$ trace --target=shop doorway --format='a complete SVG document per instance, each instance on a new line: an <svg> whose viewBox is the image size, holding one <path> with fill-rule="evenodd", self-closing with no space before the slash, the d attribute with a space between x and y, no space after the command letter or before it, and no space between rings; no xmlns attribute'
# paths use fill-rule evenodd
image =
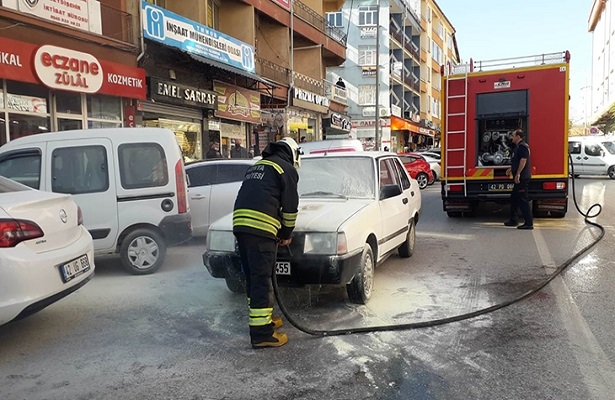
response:
<svg viewBox="0 0 615 400"><path fill-rule="evenodd" d="M202 140L202 129L201 120L189 118L182 118L182 120L170 119L155 113L143 112L143 126L148 127L157 127L169 129L174 132L178 143L181 149L185 162L195 161L203 159Z"/></svg>

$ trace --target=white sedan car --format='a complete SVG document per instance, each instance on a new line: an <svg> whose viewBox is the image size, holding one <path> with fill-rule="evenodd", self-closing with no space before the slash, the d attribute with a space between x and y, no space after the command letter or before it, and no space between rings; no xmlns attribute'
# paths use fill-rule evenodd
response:
<svg viewBox="0 0 615 400"><path fill-rule="evenodd" d="M410 257L415 249L415 228L421 212L421 193L417 182L409 177L398 156L387 152L348 152L303 157L299 175L299 212L290 247L279 248L276 269L277 277L281 284L332 284L345 285L351 302L365 304L372 294L374 268L396 251L402 257ZM203 256L204 264L213 277L225 279L230 291L240 292L244 290L244 280L232 228L232 213L211 225L207 238L207 249Z"/></svg>
<svg viewBox="0 0 615 400"><path fill-rule="evenodd" d="M69 195L38 191L0 176L0 325L35 313L75 291L87 283L92 277L94 272L93 247L92 237L82 224L81 211Z"/></svg>
<svg viewBox="0 0 615 400"><path fill-rule="evenodd" d="M205 236L211 223L233 211L233 206L247 170L256 160L250 159L214 159L188 163L185 168L188 178L188 196L191 215L191 220L194 236Z"/></svg>
<svg viewBox="0 0 615 400"><path fill-rule="evenodd" d="M434 175L434 180L439 180L441 177L441 163L440 159L437 159L429 156L428 154L424 153L419 153L430 165L431 168Z"/></svg>

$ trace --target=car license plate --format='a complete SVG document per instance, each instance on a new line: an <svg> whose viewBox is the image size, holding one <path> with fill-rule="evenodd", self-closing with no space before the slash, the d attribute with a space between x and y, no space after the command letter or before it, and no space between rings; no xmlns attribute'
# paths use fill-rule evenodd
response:
<svg viewBox="0 0 615 400"><path fill-rule="evenodd" d="M80 257L67 263L61 265L60 269L64 283L66 283L86 272L91 269L87 254Z"/></svg>
<svg viewBox="0 0 615 400"><path fill-rule="evenodd" d="M290 262L276 262L276 274L279 275L291 275L291 266Z"/></svg>
<svg viewBox="0 0 615 400"><path fill-rule="evenodd" d="M488 184L488 191L512 191L515 184L511 183L494 183L492 184Z"/></svg>

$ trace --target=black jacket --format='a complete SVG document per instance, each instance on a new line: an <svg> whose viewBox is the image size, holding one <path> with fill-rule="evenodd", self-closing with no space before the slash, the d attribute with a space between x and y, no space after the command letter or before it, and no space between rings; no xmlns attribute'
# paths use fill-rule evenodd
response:
<svg viewBox="0 0 615 400"><path fill-rule="evenodd" d="M298 210L298 195L297 191L298 175L292 163L292 155L289 148L284 144L270 143L263 152L263 158L248 169L234 205L233 220L233 232L242 232L272 238L289 239L294 228Z"/></svg>

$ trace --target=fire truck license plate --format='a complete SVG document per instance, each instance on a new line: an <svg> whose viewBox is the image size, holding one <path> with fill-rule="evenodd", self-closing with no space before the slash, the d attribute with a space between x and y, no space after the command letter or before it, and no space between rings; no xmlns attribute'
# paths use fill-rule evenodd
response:
<svg viewBox="0 0 615 400"><path fill-rule="evenodd" d="M489 184L488 187L488 191L512 191L514 184L512 183L495 183L493 184Z"/></svg>
<svg viewBox="0 0 615 400"><path fill-rule="evenodd" d="M290 262L276 262L276 274L279 275L291 275L291 266Z"/></svg>

